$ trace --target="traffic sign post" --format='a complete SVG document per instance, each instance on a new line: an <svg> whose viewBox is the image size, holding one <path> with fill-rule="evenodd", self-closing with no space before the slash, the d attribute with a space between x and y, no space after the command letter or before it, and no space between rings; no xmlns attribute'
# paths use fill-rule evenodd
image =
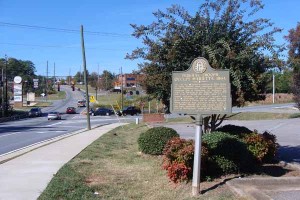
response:
<svg viewBox="0 0 300 200"><path fill-rule="evenodd" d="M90 97L90 102L93 103L96 101L94 96L92 94Z"/></svg>

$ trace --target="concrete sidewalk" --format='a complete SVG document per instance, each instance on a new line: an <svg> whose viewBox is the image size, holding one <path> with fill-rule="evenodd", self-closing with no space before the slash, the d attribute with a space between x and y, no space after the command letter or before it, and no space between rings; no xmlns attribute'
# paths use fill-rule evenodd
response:
<svg viewBox="0 0 300 200"><path fill-rule="evenodd" d="M117 127L126 124L124 123L117 123L103 126L87 131L72 135L54 142L49 141L49 143L38 148L33 151L27 152L20 156L10 160L0 165L0 200L32 200L37 199L46 187L56 172L66 163L78 154L89 145L101 136L111 130ZM21 152L16 152L15 155Z"/></svg>

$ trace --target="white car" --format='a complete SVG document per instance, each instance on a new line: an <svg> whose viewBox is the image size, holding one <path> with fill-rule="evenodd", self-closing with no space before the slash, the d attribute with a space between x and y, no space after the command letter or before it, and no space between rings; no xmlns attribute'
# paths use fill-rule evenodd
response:
<svg viewBox="0 0 300 200"><path fill-rule="evenodd" d="M61 118L61 114L58 112L49 112L48 115L48 120L60 120Z"/></svg>

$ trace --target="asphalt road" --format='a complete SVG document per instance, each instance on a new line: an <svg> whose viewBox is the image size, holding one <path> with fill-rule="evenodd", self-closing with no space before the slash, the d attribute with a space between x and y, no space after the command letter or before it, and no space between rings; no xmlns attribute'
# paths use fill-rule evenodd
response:
<svg viewBox="0 0 300 200"><path fill-rule="evenodd" d="M21 120L15 121L0 123L0 156L23 148L27 146L31 145L63 135L76 131L87 128L87 117L83 112L86 108L77 108L77 99L83 99L83 91L72 91L69 86L62 86L60 90L66 91L66 99L63 100L53 101L53 103L50 107L42 108L43 116L34 118L26 118ZM91 126L95 126L100 125L113 123L121 121L129 122L130 121L134 121L136 117L132 116L120 117L113 116L91 116L90 119ZM53 111L57 111L61 113L66 113L66 108L70 106L76 107L77 109L77 114L63 114L61 120L52 120L48 121L47 117L47 113Z"/></svg>

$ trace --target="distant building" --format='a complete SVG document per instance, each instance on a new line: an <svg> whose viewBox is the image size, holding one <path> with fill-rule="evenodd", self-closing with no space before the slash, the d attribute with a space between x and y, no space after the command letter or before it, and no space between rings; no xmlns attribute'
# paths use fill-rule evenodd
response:
<svg viewBox="0 0 300 200"><path fill-rule="evenodd" d="M114 89L121 89L122 84L123 86L123 88L130 88L141 87L141 85L145 77L145 75L143 74L122 74L124 75L119 75L117 80L118 81L114 82Z"/></svg>

